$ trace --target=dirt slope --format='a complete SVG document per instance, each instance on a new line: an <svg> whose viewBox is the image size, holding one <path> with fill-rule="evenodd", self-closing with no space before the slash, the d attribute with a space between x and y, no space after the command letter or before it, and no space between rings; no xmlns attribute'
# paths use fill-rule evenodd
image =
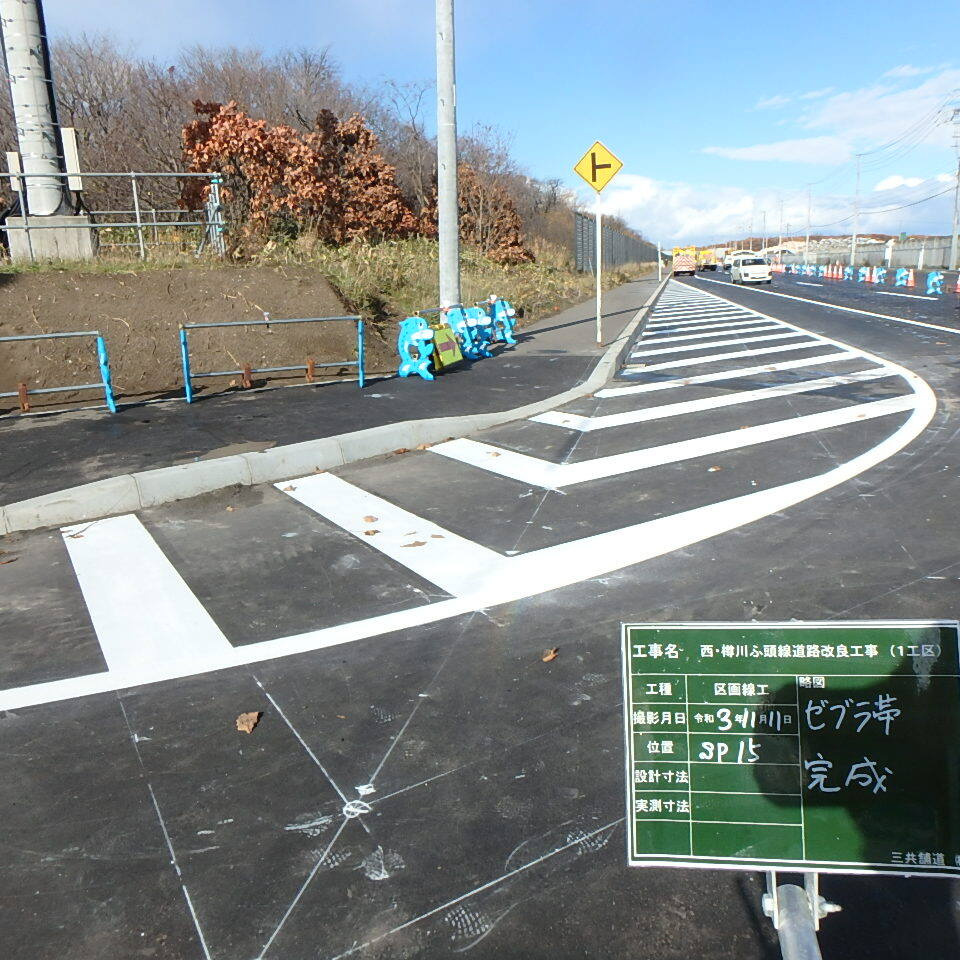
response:
<svg viewBox="0 0 960 960"><path fill-rule="evenodd" d="M306 267L237 266L195 267L108 273L92 273L63 270L0 275L0 336L98 329L107 338L116 394L126 399L161 396L183 391L177 326L182 322L217 322L260 319L266 310L274 319L342 315L349 312L322 275ZM345 322L202 331L190 335L193 370L235 370L246 362L255 367L303 363L309 355L319 362L356 359L354 324ZM0 344L0 392L15 390L19 381L36 388L98 381L94 347L90 339ZM393 365L392 346L368 324L367 353L368 370L387 370ZM96 393L87 391L75 394L31 397L33 409L98 398ZM198 381L202 390L228 389L231 377ZM328 376L353 375L353 367L324 371ZM0 413L16 408L16 400L0 399Z"/></svg>

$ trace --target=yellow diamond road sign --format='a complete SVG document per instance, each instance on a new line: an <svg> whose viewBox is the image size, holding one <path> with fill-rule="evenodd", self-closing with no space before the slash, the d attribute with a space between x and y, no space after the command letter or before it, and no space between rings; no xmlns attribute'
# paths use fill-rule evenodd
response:
<svg viewBox="0 0 960 960"><path fill-rule="evenodd" d="M622 167L623 163L598 140L584 155L573 169L592 187L599 193L603 190Z"/></svg>

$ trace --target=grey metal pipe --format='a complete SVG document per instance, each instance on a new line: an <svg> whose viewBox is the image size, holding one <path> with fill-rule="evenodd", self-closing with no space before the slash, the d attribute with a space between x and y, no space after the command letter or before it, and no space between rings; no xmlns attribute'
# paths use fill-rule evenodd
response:
<svg viewBox="0 0 960 960"><path fill-rule="evenodd" d="M778 911L778 933L783 960L822 960L808 894L804 888L794 884L785 884L777 886Z"/></svg>
<svg viewBox="0 0 960 960"><path fill-rule="evenodd" d="M22 215L45 216L56 214L62 206L65 196L62 149L57 122L49 57L42 13L39 0L0 0L0 26L2 30L4 56L8 75L18 143L26 185L27 210L21 211Z"/></svg>

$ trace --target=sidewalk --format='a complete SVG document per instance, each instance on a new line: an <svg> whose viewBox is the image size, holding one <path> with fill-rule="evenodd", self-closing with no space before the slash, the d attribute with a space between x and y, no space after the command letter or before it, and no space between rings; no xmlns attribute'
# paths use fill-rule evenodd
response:
<svg viewBox="0 0 960 960"><path fill-rule="evenodd" d="M541 320L522 331L520 344L490 359L452 369L433 382L393 377L370 380L362 392L355 382L216 395L187 406L181 399L124 407L115 416L99 409L0 420L0 504L9 504L123 474L246 453L411 420L501 411L549 397L584 381L605 349L595 345L595 307L592 299ZM604 340L608 344L616 338L656 288L656 280L641 280L609 291L604 297Z"/></svg>

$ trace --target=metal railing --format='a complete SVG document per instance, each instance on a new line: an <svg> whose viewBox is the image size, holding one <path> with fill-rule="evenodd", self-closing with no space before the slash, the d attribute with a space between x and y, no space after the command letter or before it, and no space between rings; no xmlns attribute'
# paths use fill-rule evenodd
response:
<svg viewBox="0 0 960 960"><path fill-rule="evenodd" d="M313 382L316 369L334 367L355 366L358 370L358 386L363 389L365 382L364 322L360 316L282 319L272 319L266 311L262 320L180 324L179 333L185 395L187 403L193 402L194 391L192 381L196 379L240 375L243 388L251 388L253 374L304 370L307 384ZM239 369L197 372L193 371L190 358L188 334L190 330L203 329L254 326L268 327L285 324L335 322L333 321L350 321L356 324L357 359L317 363L311 358L300 364L254 368L248 364Z"/></svg>
<svg viewBox="0 0 960 960"><path fill-rule="evenodd" d="M82 220L75 223L64 223L59 217L57 223L44 223L45 217L31 217L28 210L26 180L36 176L17 171L1 171L0 178L9 178L11 188L17 196L23 225L3 224L0 229L9 235L13 231L23 231L31 262L35 259L30 233L46 229L88 229L98 231L98 241L103 242L99 232L107 230L126 229L136 238L129 242L108 242L104 246L136 246L141 260L146 258L148 245L184 242L180 240L159 240L159 230L166 229L203 228L194 251L198 254L208 245L219 257L226 253L225 232L221 192L223 177L218 173L126 172L69 172L62 174L65 190L69 180L121 178L130 180L132 208L124 210L89 210L90 221ZM157 209L143 206L141 196L143 183L152 179L204 179L209 181L209 197L201 210ZM95 218L103 216L112 217L124 216L129 219L100 221ZM171 217L167 220L157 219L157 213ZM144 215L150 210L150 218Z"/></svg>
<svg viewBox="0 0 960 960"><path fill-rule="evenodd" d="M99 383L78 384L54 387L29 388L25 382L18 383L17 390L0 392L0 398L17 397L21 412L25 413L30 411L29 396L42 394L67 393L90 389L102 389L105 397L105 404L112 414L118 411L113 391L109 360L105 339L98 330L92 331L77 331L57 333L21 335L0 337L0 343L66 339L84 337L95 338L97 361L101 378Z"/></svg>
<svg viewBox="0 0 960 960"><path fill-rule="evenodd" d="M602 268L615 268L629 264L652 263L657 262L657 246L611 227L604 225L602 229ZM574 236L573 240L575 268L578 272L595 272L596 246L596 221L592 215L574 212Z"/></svg>

